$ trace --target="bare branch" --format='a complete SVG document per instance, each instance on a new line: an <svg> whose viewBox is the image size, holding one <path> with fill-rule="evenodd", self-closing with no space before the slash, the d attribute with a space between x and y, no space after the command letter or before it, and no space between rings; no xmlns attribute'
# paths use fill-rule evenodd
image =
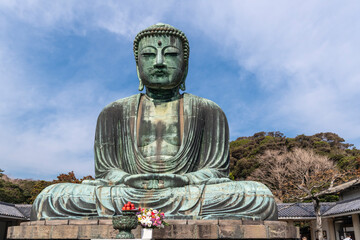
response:
<svg viewBox="0 0 360 240"><path fill-rule="evenodd" d="M348 188L357 184L360 183L360 178L358 178L353 180L337 186L329 188L313 195L316 197L318 197L322 196L336 193Z"/></svg>
<svg viewBox="0 0 360 240"><path fill-rule="evenodd" d="M311 191L308 189L300 185L297 185L297 188L301 190L310 196L312 196Z"/></svg>

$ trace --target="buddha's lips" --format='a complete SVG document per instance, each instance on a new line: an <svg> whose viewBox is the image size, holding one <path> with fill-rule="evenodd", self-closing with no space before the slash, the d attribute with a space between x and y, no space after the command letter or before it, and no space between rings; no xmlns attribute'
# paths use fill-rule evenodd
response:
<svg viewBox="0 0 360 240"><path fill-rule="evenodd" d="M153 70L152 72L151 70L151 75L160 76L166 76L170 74L166 71L162 70Z"/></svg>

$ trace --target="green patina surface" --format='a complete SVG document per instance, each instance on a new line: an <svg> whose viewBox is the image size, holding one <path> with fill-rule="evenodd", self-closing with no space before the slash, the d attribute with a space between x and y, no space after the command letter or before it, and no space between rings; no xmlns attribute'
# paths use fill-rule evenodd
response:
<svg viewBox="0 0 360 240"><path fill-rule="evenodd" d="M146 92L113 102L104 108L100 114L97 122L94 147L96 180L85 181L81 184L58 184L47 187L33 203L32 220L92 217L106 217L121 213L121 208L128 200L140 206L161 209L168 217L204 219L219 218L239 219L240 218L277 220L277 209L273 196L267 187L260 183L247 181L235 182L228 179L229 167L229 131L226 118L222 110L213 102L187 93L180 94L180 90L185 90L185 81L188 68L189 46L185 35L180 31L167 24L156 24L142 31L135 37L134 50L140 84L139 91L146 87Z"/></svg>
<svg viewBox="0 0 360 240"><path fill-rule="evenodd" d="M133 239L135 238L133 234L132 235L131 230L136 228L138 225L138 220L135 211L124 211L121 215L113 216L112 221L114 229L118 229L120 231L119 232L116 236L117 239Z"/></svg>

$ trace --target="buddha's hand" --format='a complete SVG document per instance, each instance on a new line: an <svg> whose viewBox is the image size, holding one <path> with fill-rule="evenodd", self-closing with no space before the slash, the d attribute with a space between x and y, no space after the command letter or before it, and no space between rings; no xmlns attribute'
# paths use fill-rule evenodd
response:
<svg viewBox="0 0 360 240"><path fill-rule="evenodd" d="M212 178L205 182L207 185L216 184L231 182L232 181L228 178Z"/></svg>
<svg viewBox="0 0 360 240"><path fill-rule="evenodd" d="M93 180L83 180L82 184L98 186L110 186L119 185L123 183L126 176L130 176L129 174L125 174L121 171L113 170L115 171L111 171L104 177L106 178L100 178Z"/></svg>
<svg viewBox="0 0 360 240"><path fill-rule="evenodd" d="M96 186L108 186L109 184L109 182L107 180L103 179L97 179L93 180L84 180L83 179L82 184Z"/></svg>
<svg viewBox="0 0 360 240"><path fill-rule="evenodd" d="M138 174L134 175L128 176L124 178L124 184L134 188L141 189L158 189L167 188L182 187L189 184L189 180L188 177L182 175L172 174Z"/></svg>

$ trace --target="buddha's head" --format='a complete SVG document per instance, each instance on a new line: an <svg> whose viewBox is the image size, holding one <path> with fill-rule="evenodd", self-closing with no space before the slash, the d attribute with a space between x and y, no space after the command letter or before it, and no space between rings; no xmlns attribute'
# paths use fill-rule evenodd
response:
<svg viewBox="0 0 360 240"><path fill-rule="evenodd" d="M185 90L185 81L188 69L189 49L189 43L184 33L177 29L167 24L158 23L138 33L134 41L134 53L137 67L137 71L140 83L139 90L143 90L144 84L147 88L156 89L178 89Z"/></svg>

